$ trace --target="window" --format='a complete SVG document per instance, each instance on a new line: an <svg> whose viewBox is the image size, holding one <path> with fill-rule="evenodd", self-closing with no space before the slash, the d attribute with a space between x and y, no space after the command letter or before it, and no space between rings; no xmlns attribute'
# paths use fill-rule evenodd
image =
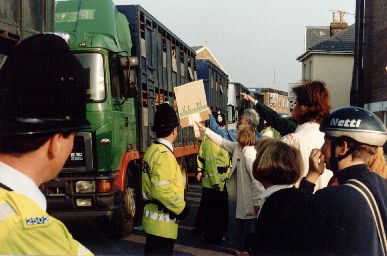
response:
<svg viewBox="0 0 387 256"><path fill-rule="evenodd" d="M103 58L101 54L97 53L75 53L75 55L79 61L80 61L84 68L88 73L88 83L89 83L87 91L88 96L91 101L103 101L105 98L105 84L104 69Z"/></svg>

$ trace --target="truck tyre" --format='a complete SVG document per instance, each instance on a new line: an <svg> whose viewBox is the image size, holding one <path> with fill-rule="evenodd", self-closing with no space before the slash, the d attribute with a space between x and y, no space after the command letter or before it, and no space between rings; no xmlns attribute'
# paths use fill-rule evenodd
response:
<svg viewBox="0 0 387 256"><path fill-rule="evenodd" d="M109 229L109 237L113 239L121 238L129 235L133 228L133 221L136 209L135 204L134 193L134 189L127 187L124 193L122 193L122 207L116 211L112 213Z"/></svg>

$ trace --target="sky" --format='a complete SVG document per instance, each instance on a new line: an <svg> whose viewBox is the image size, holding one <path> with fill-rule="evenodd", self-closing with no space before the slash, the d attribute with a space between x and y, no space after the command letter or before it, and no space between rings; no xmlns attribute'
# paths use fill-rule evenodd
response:
<svg viewBox="0 0 387 256"><path fill-rule="evenodd" d="M190 46L206 45L228 74L231 81L241 83L249 88L266 87L288 91L288 84L300 81L302 73L301 64L295 59L304 52L304 36L305 26L328 26L332 20L332 12L338 10L346 12L345 19L349 25L353 24L355 19L355 0L204 0L112 0L118 5L128 5L139 4L159 21Z"/></svg>

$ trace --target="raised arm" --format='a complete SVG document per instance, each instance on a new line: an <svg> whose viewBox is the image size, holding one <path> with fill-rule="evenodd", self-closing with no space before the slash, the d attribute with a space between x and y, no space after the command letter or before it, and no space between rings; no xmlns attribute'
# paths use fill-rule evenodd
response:
<svg viewBox="0 0 387 256"><path fill-rule="evenodd" d="M219 135L223 138L230 141L236 142L236 135L237 131L234 129L225 129L220 127L213 116L214 115L210 115L209 118L209 120L208 127L213 131Z"/></svg>
<svg viewBox="0 0 387 256"><path fill-rule="evenodd" d="M297 127L297 124L293 121L288 119L282 118L282 117L278 115L278 113L269 107L250 96L244 93L241 93L242 98L253 103L255 105L255 109L262 119L263 119L272 124L272 127L278 131L281 135L282 136L284 136L295 131Z"/></svg>

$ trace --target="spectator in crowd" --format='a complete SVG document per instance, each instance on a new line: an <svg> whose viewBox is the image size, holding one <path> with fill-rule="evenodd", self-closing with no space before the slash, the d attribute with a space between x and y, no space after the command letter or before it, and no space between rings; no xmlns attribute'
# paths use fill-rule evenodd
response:
<svg viewBox="0 0 387 256"><path fill-rule="evenodd" d="M294 186L295 182L299 179L303 170L301 154L298 149L283 142L277 139L262 138L258 143L256 147L257 153L256 158L253 164L253 175L266 189L261 196L263 205L258 215L257 223L254 234L251 239L251 246L254 255L281 255L294 253L292 246L299 244L301 240L293 234L287 236L287 234L282 232L283 227L289 227L295 217L289 213L297 200L300 193Z"/></svg>
<svg viewBox="0 0 387 256"><path fill-rule="evenodd" d="M291 212L297 217L297 223L303 230L302 238L302 249L298 252L316 255L387 255L387 248L386 232L387 220L387 181L376 174L370 171L366 163L367 159L376 153L379 147L385 144L387 139L387 130L378 117L369 111L355 107L346 107L333 112L325 119L320 128L325 134L325 141L321 149L313 149L310 156L309 174L305 177L312 185L324 171L324 165L335 173L338 180L338 185L325 188L318 191L314 194L310 193L296 204L299 206L298 211ZM303 183L299 188L303 191Z"/></svg>
<svg viewBox="0 0 387 256"><path fill-rule="evenodd" d="M215 119L211 114L209 117L209 123L208 128L218 134L223 138L230 141L235 142L237 141L236 135L237 135L238 130L234 129L225 129L221 127L217 123ZM255 110L253 109L245 109L243 113L239 118L238 123L238 127L242 125L249 125L255 129L256 129L259 124L259 116ZM262 135L257 131L256 132L256 140L258 140Z"/></svg>
<svg viewBox="0 0 387 256"><path fill-rule="evenodd" d="M206 135L218 145L225 149L232 154L232 167L230 176L230 180L227 185L230 197L236 199L236 208L237 230L238 238L237 253L242 255L248 250L246 242L247 236L253 232L255 220L259 209L261 205L260 196L264 189L261 183L254 179L252 172L252 164L256 156L256 151L254 147L256 140L256 130L252 127L248 125L241 125L236 136L237 142L232 142L224 139L219 135L207 128L202 124L197 122L200 131Z"/></svg>
<svg viewBox="0 0 387 256"><path fill-rule="evenodd" d="M381 176L382 178L387 179L387 166L384 155L383 147L379 147L377 153L369 158L367 159L367 163L371 170L375 172Z"/></svg>
<svg viewBox="0 0 387 256"><path fill-rule="evenodd" d="M241 95L246 99L254 103L257 109L265 119L273 124L273 128L277 129L282 134L285 132L291 132L282 137L282 141L299 149L302 156L304 169L301 177L305 176L309 168L309 163L308 159L311 151L314 148L321 148L324 142L324 134L319 131L320 124L325 117L329 114L330 106L329 93L324 82L322 81L306 81L299 86L293 88L296 98L295 106L292 112L292 118L298 125L294 132L291 131L291 127L295 127L293 122L290 120L281 118L276 114L269 115L262 110L267 110L267 107L263 107L255 100L250 96L245 94ZM327 186L330 179L333 175L331 171L327 170L318 180L315 188L316 190Z"/></svg>
<svg viewBox="0 0 387 256"><path fill-rule="evenodd" d="M264 126L260 133L264 136L273 138L277 138L277 139L281 138L281 134L275 129L270 125L272 124L264 120Z"/></svg>

